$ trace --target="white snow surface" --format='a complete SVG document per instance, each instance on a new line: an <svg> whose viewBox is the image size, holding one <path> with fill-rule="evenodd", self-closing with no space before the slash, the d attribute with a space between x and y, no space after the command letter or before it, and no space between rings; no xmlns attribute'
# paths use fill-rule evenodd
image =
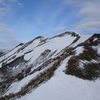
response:
<svg viewBox="0 0 100 100"><path fill-rule="evenodd" d="M56 37L48 39L47 37L47 41L47 42L41 45L41 41L42 39L46 39L44 36L44 38L40 38L35 40L30 44L22 50L19 52L17 52L17 50L26 45L25 43L23 46L19 46L15 48L10 52L4 56L0 58L0 62L1 61L6 58L6 60L3 60L5 61L0 64L5 63L9 63L15 59L23 55L24 55L24 59L26 60L30 60L31 59L30 63L34 62L40 55L40 54L46 50L47 49L51 50L53 53L56 49L57 50L56 54L66 47L70 45L70 44L77 38L70 35L66 34L62 37ZM14 55L15 57L13 60ZM0 66L1 68L1 64ZM39 46L40 45L42 46ZM54 55L53 56L54 58Z"/></svg>
<svg viewBox="0 0 100 100"><path fill-rule="evenodd" d="M22 87L23 87L29 83L31 79L32 80L35 76L36 77L37 74L38 76L39 72L34 73L36 74L29 75L23 79L21 81L12 83L8 90L4 95L9 95L11 93L16 93L20 91Z"/></svg>
<svg viewBox="0 0 100 100"><path fill-rule="evenodd" d="M78 47L74 50L76 51L76 55L78 55L83 52L84 49L82 45L81 47Z"/></svg>
<svg viewBox="0 0 100 100"><path fill-rule="evenodd" d="M66 60L62 62L61 66L56 70L55 74L50 80L43 84L39 87L33 91L31 91L31 93L26 94L26 95L19 99L17 100L100 100L100 80L96 80L95 82L91 81L83 80L78 78L74 76L66 75L63 71L65 68L66 62L68 61L68 57Z"/></svg>
<svg viewBox="0 0 100 100"><path fill-rule="evenodd" d="M38 58L40 54L46 50L47 49L51 50L53 53L56 49L57 50L56 54L62 50L64 48L71 44L76 37L73 37L69 35L65 35L64 37L58 37L50 39L49 42L45 43L46 44L41 45L41 49L39 46L35 47L35 49L31 52L25 55L24 58L25 60L29 60L31 57L31 60L32 62L36 60L36 58Z"/></svg>
<svg viewBox="0 0 100 100"><path fill-rule="evenodd" d="M1 57L0 56L0 61L4 60L5 61L2 63L7 62L5 63L9 63L14 60L9 58L11 58L17 55L18 54L15 54L17 50L21 48L23 46L19 46L15 48L10 51L5 55ZM2 65L2 64L1 62L0 65L0 69ZM5 60L3 59L7 59ZM10 59L10 60L9 61L9 59Z"/></svg>
<svg viewBox="0 0 100 100"><path fill-rule="evenodd" d="M40 73L52 66L52 62L49 66L43 69L32 74L27 76L20 81L12 83L7 91L4 95L9 95L11 93L16 93L20 91L22 87L23 87L29 83L32 79L39 75L39 73Z"/></svg>
<svg viewBox="0 0 100 100"><path fill-rule="evenodd" d="M0 58L0 61L3 59L8 57L15 53L18 49L22 47L23 46L19 46L10 51L5 55Z"/></svg>
<svg viewBox="0 0 100 100"><path fill-rule="evenodd" d="M42 84L37 88L19 99L19 98L16 100L100 100L100 81L99 79L94 82L92 81L83 80L78 78L74 76L67 75L63 72L65 69L65 67L69 58L69 57L65 60L64 60L57 70L56 70L54 75L50 80L43 84ZM9 59L12 58L14 56L18 57L25 54L24 59L26 60L30 60L30 63L27 64L32 64L40 55L43 52L47 49L51 50L51 52L57 51L53 57L63 49L71 44L76 37L73 37L69 35L65 35L64 37L59 37L48 39L48 41L40 46L39 46L40 41L41 40L37 39L34 41L24 49L19 52L16 53L17 50L23 46L19 46L4 56L0 58L0 62L1 61L6 58L7 63L9 62L7 61L8 59L10 63L13 59ZM36 72L36 73L29 75L21 80L22 81L16 82L12 84L11 85L8 90L5 94L6 95L10 93L17 93L24 85L28 84L28 82L41 72ZM85 41L86 40L91 36L89 35L83 35L77 42L71 45L71 46L75 47L76 46L80 43ZM76 50L76 54L78 55L83 49L83 47L78 47ZM0 68L2 65L2 63L0 63ZM95 48L97 49L99 50L99 48ZM47 68L49 67L51 66L47 66ZM45 70L47 69L42 69ZM30 51L32 52L29 52ZM30 53L27 53L28 52ZM38 68L38 65L37 66Z"/></svg>
<svg viewBox="0 0 100 100"><path fill-rule="evenodd" d="M92 46L94 50L97 50L97 52L100 56L100 45L96 46Z"/></svg>
<svg viewBox="0 0 100 100"><path fill-rule="evenodd" d="M81 43L85 41L89 38L90 38L91 35L81 35L80 39L78 41L71 45L72 46L74 47Z"/></svg>

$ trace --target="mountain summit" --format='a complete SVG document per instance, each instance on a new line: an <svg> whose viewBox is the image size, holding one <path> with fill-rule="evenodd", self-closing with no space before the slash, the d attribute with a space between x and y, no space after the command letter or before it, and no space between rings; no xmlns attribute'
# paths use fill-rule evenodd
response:
<svg viewBox="0 0 100 100"><path fill-rule="evenodd" d="M100 34L88 35L81 35L81 36L74 32L66 32L61 34L60 34L51 38L47 38L42 36L40 36L26 43L21 43L6 54L4 56L0 57L0 100L53 100L76 100L74 99L79 100L99 100L100 98L99 94L100 92L100 79L99 81L100 75Z"/></svg>

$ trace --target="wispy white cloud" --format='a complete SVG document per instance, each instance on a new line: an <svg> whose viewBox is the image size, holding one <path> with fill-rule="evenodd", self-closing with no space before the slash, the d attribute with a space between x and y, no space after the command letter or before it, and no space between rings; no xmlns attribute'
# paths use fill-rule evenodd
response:
<svg viewBox="0 0 100 100"><path fill-rule="evenodd" d="M12 29L9 28L5 25L1 23L0 24L0 49L11 49L15 47L15 46L19 44L19 40L18 42L17 38Z"/></svg>
<svg viewBox="0 0 100 100"><path fill-rule="evenodd" d="M0 0L0 6L1 4L0 11L0 17L2 17L6 15L9 11L9 9L6 3L5 4L5 0Z"/></svg>
<svg viewBox="0 0 100 100"><path fill-rule="evenodd" d="M85 1L81 0L73 0L67 1L69 0L64 0L63 4L65 4L71 6L72 6L78 9L78 10L75 16L76 18L80 18L80 21L75 22L73 25L73 30L78 31L76 32L81 32L85 30L88 31L100 31L100 0L83 0Z"/></svg>
<svg viewBox="0 0 100 100"><path fill-rule="evenodd" d="M84 31L83 30L92 32L93 31L100 31L100 19L99 21L95 19L87 18L84 19L80 21L75 23L74 26L73 30L77 31L78 32Z"/></svg>
<svg viewBox="0 0 100 100"><path fill-rule="evenodd" d="M53 30L56 31L61 31L65 29L67 27L65 26L59 26L61 27L57 27Z"/></svg>
<svg viewBox="0 0 100 100"><path fill-rule="evenodd" d="M6 6L5 8L3 7L1 8L0 9L0 17L2 17L6 15L9 11L9 10Z"/></svg>
<svg viewBox="0 0 100 100"><path fill-rule="evenodd" d="M20 43L19 42L19 41L13 37L11 36L6 37L8 36L4 37L0 37L0 50L3 49L8 49L9 50L13 48Z"/></svg>
<svg viewBox="0 0 100 100"><path fill-rule="evenodd" d="M7 3L7 0L0 0L0 6L1 4L0 9L0 17L3 17L7 15L10 11L11 10L12 10L11 4L10 6L9 3ZM15 3L20 6L23 6L23 4L17 0L8 0L8 2L10 2Z"/></svg>
<svg viewBox="0 0 100 100"><path fill-rule="evenodd" d="M18 0L10 0L8 1L14 2L18 2Z"/></svg>
<svg viewBox="0 0 100 100"><path fill-rule="evenodd" d="M0 49L11 49L20 43L18 42L20 41L18 41L16 36L13 30L7 26L7 25L3 23L4 18L6 15L9 16L6 14L11 13L12 13L11 10L12 12L11 7L12 9L11 5L8 5L10 4L5 1L7 0L0 0L0 6L1 4L0 9ZM18 3L16 4L20 5L22 4L17 4L19 3L18 0L9 0L9 2Z"/></svg>
<svg viewBox="0 0 100 100"><path fill-rule="evenodd" d="M18 3L19 6L23 6L23 4L19 2Z"/></svg>
<svg viewBox="0 0 100 100"><path fill-rule="evenodd" d="M0 0L0 4L4 6L5 6L5 0Z"/></svg>
<svg viewBox="0 0 100 100"><path fill-rule="evenodd" d="M17 0L10 0L10 2L16 3L20 6L23 6L23 4Z"/></svg>
<svg viewBox="0 0 100 100"><path fill-rule="evenodd" d="M81 0L63 0L62 4L65 5L75 7L79 7L80 6L81 7L83 1Z"/></svg>
<svg viewBox="0 0 100 100"><path fill-rule="evenodd" d="M13 30L12 30L9 28L4 24L0 23L0 33L10 33L10 34L14 33Z"/></svg>
<svg viewBox="0 0 100 100"><path fill-rule="evenodd" d="M89 1L85 2L87 3L83 3L83 5L79 11L78 14L79 17L94 17L95 18L100 17L100 9L99 11L100 7L100 1L96 2L95 0L95 2Z"/></svg>

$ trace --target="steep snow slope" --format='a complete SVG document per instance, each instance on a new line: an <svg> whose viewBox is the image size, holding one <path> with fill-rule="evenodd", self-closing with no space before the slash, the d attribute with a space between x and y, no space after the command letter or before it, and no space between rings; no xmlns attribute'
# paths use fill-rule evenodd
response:
<svg viewBox="0 0 100 100"><path fill-rule="evenodd" d="M41 72L42 72L48 68L53 65L54 61L52 59L55 58L60 51L70 45L77 37L78 36L72 36L72 32L70 35L69 33L71 32L66 32L64 33L59 35L52 38L38 37L27 43L22 43L20 44L9 52L9 53L4 56L0 58L1 76L2 79L7 80L7 77L10 81L10 77L13 81L14 78L12 77L22 77L23 75L23 79L21 81L16 81L16 79L11 83L6 87L8 87L5 94L14 93L18 92L24 85L28 84L28 82L34 78ZM27 72L30 73L33 71L38 69L40 65L44 66L43 64L47 62L47 61L50 63L49 65L44 68L43 68L39 71L27 76ZM52 60L50 62L48 60L50 59ZM25 82L25 79L27 79L27 82ZM29 71L26 70L30 69L29 70ZM9 74L9 78L7 76L8 76ZM21 76L16 76L19 75ZM17 79L19 80L19 78ZM17 90L16 88L17 86ZM10 74L11 73L13 74Z"/></svg>
<svg viewBox="0 0 100 100"><path fill-rule="evenodd" d="M94 82L83 80L76 77L64 74L65 67L68 60L68 57L66 60L62 62L62 63L56 71L53 77L47 82L42 85L39 86L36 90L32 91L28 94L20 99L21 100L99 100L100 98L100 94L99 96L100 90L100 80L97 80Z"/></svg>
<svg viewBox="0 0 100 100"><path fill-rule="evenodd" d="M26 54L24 58L25 60L29 60L31 58L32 63L34 60L35 62L36 57L37 59L41 53L42 52L46 50L47 49L51 50L52 52L57 51L55 54L55 55L59 52L64 48L70 45L76 38L77 37L72 37L71 35L67 35L66 33L66 35L62 37L58 37L50 39L48 42L42 45L41 44L41 49L40 46L38 46L30 53Z"/></svg>
<svg viewBox="0 0 100 100"><path fill-rule="evenodd" d="M31 63L37 59L35 58L38 58L40 54L46 50L47 49L51 50L51 52L53 52L57 50L56 54L62 50L64 48L70 45L76 38L76 37L69 35L66 33L65 35L64 33L64 36L59 37L61 36L50 38L49 39L44 37L38 37L32 41L31 41L28 43L20 45L15 48L10 52L4 56L0 58L0 60L2 63L6 63L6 64L11 62L15 59L23 55L24 55L24 59L26 60L30 60L30 57L32 62ZM5 59L7 60L4 60Z"/></svg>
<svg viewBox="0 0 100 100"><path fill-rule="evenodd" d="M16 47L5 55L1 57L0 56L0 60L1 64L6 62L10 60L9 59L15 56L14 54L15 54L17 50L21 48L22 46L20 46L20 45ZM15 59L10 59L12 60L10 62L13 60ZM1 65L0 67L2 67Z"/></svg>
<svg viewBox="0 0 100 100"><path fill-rule="evenodd" d="M38 47L34 47L36 48L31 52L27 54L25 54L24 58L25 60L29 60L31 57L31 61L28 63L36 63L33 61L38 60L35 58L38 58L41 53L42 52L46 50L47 49L51 50L52 52L57 51L55 54L55 55L59 52L64 48L70 45L76 37L72 37L69 35L67 35L63 37L59 37L53 38L48 42L41 46L41 49L38 45ZM34 76L38 75L40 73L35 73L37 74L33 74L28 76L19 82L16 82L12 84L11 85L8 90L6 94L4 95L10 94L8 93L13 93L14 91L14 93L18 92L21 88L22 87L28 83L33 77ZM35 43L38 41L34 41L36 42L32 44L27 47L24 51L28 51L28 49L30 49L33 45L37 45ZM40 61L41 60L43 59L39 59L39 63L40 62L42 63L44 62ZM54 58L54 55L53 56ZM38 68L38 65L37 66ZM35 67L36 69L36 66Z"/></svg>
<svg viewBox="0 0 100 100"><path fill-rule="evenodd" d="M87 39L91 37L91 35L81 35L79 39L77 40L79 41L77 41L70 46L73 46L74 47L81 43L82 43L87 40Z"/></svg>
<svg viewBox="0 0 100 100"><path fill-rule="evenodd" d="M40 36L27 43L22 43L20 44L9 52L9 53L4 56L0 58L0 79L1 77L0 84L0 96L4 96L4 98L0 98L0 100L6 99L13 100L34 100L68 100L76 100L74 99L81 100L99 100L100 98L99 94L100 90L99 91L100 86L100 82L98 79L94 81L96 82L81 79L74 76L72 76L65 74L66 69L69 61L72 56L76 57L75 61L78 61L79 65L78 67L82 68L84 68L80 66L89 63L97 62L97 59L92 59L90 62L83 59L84 60L79 60L78 55L83 53L85 49L85 45L89 46L88 45L88 44L99 53L99 45L95 45L97 46L91 44L90 41L91 40L90 35L86 35L80 36L77 34L73 32L65 32L65 33L55 36L52 38L48 38ZM99 41L99 37L94 38L93 36L93 41ZM74 65L74 62L71 62L71 65ZM98 55L98 61L100 57ZM75 74L71 73L69 73L73 75Z"/></svg>

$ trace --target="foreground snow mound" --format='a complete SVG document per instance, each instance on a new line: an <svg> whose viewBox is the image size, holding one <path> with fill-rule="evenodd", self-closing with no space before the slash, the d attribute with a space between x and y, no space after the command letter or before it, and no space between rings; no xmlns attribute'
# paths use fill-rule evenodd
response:
<svg viewBox="0 0 100 100"><path fill-rule="evenodd" d="M77 78L76 77L67 75L63 73L63 71L65 68L66 63L67 59L63 62L62 63L60 67L59 65L59 67L56 71L53 77L47 82L39 87L34 91L30 91L32 92L28 94L20 99L21 100L34 100L32 99L37 100L99 100L100 98L100 94L99 96L100 90L100 81L98 80L97 80L94 82L84 80Z"/></svg>

